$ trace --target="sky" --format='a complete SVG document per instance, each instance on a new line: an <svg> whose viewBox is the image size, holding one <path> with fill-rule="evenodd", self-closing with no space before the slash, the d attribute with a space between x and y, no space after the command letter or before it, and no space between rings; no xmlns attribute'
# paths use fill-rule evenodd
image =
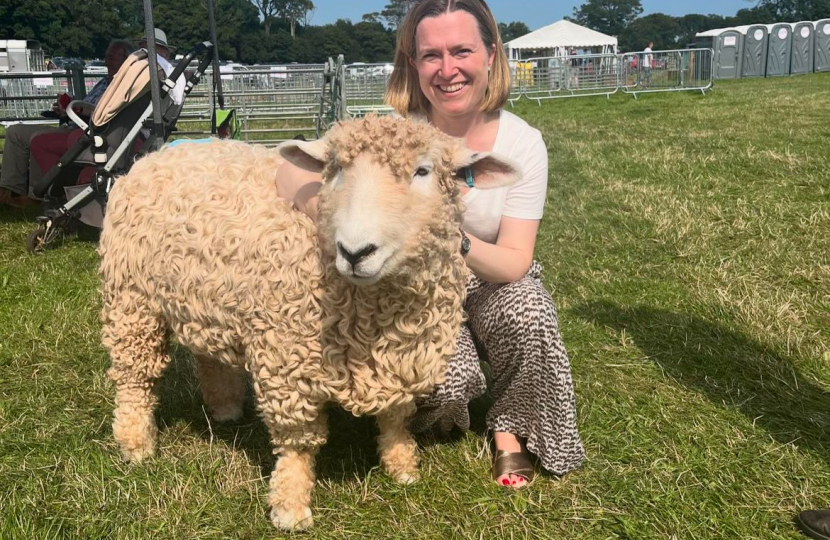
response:
<svg viewBox="0 0 830 540"><path fill-rule="evenodd" d="M573 9L582 4L583 0L571 1L541 0L488 0L488 4L492 9L497 20L506 23L517 21L524 22L532 30L551 24L573 13ZM641 0L645 14L661 12L669 15L678 16L692 13L730 15L734 15L739 9L753 7L755 2L744 0ZM363 14L382 10L389 0L313 0L316 8L310 24L319 25L331 23L340 18L349 19L353 22L359 22Z"/></svg>

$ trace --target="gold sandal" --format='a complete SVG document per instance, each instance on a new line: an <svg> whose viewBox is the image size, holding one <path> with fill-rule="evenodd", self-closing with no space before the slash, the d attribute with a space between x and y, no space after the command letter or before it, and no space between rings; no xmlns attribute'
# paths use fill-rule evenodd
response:
<svg viewBox="0 0 830 540"><path fill-rule="evenodd" d="M509 452L496 449L493 461L492 471L493 479L496 480L503 476L511 474L521 477L525 480L525 486L530 484L534 475L534 470L530 455L526 450L515 452ZM506 486L510 485L505 483Z"/></svg>

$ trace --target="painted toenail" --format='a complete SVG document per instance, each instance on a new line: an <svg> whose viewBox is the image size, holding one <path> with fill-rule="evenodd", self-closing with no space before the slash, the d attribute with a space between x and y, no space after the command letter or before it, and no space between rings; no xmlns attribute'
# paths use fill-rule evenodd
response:
<svg viewBox="0 0 830 540"><path fill-rule="evenodd" d="M509 480L506 477L504 480L503 478L502 484L506 486L510 484Z"/></svg>

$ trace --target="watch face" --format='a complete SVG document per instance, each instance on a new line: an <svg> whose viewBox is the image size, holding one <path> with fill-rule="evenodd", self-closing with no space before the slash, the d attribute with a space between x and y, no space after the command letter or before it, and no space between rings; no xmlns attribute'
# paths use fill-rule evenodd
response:
<svg viewBox="0 0 830 540"><path fill-rule="evenodd" d="M461 242L461 251L462 255L466 255L469 251L471 247L471 242L467 236L463 234Z"/></svg>

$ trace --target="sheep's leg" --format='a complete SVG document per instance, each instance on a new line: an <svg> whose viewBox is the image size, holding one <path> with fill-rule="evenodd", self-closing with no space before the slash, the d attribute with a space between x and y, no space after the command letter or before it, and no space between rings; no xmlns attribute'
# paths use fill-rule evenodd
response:
<svg viewBox="0 0 830 540"><path fill-rule="evenodd" d="M197 371L203 399L209 410L213 419L220 422L236 420L242 416L245 393L245 374L243 370L214 359L202 356L196 356Z"/></svg>
<svg viewBox="0 0 830 540"><path fill-rule="evenodd" d="M314 461L320 445L325 442L328 431L323 401L309 397L312 392L311 386L302 379L292 380L290 386L286 384L287 373L279 373L271 377L268 368L254 369L254 386L258 407L270 433L275 452L280 456L271 475L269 498L272 524L281 529L298 530L309 528L313 523L310 505L312 492L315 482ZM300 393L297 388L305 388L309 393Z"/></svg>
<svg viewBox="0 0 830 540"><path fill-rule="evenodd" d="M154 390L156 382L170 362L170 358L166 353L166 328L160 319L152 314L141 298L126 294L118 296L117 301L105 302L102 343L110 352L111 366L107 373L116 388L113 434L125 459L132 461L139 461L154 453L157 435L154 411L158 400Z"/></svg>
<svg viewBox="0 0 830 540"><path fill-rule="evenodd" d="M313 525L312 513L310 508L312 491L316 480L315 471L315 458L320 446L297 446L285 445L277 450L279 457L270 479L269 504L271 508L271 522L278 528L288 530L301 530L309 528Z"/></svg>
<svg viewBox="0 0 830 540"><path fill-rule="evenodd" d="M416 408L414 404L410 403L403 406L395 407L388 411L377 415L377 421L380 431L378 441L381 463L389 475L398 482L406 484L414 482L419 478L418 470L419 458L417 448L417 444L408 429L408 421L414 414Z"/></svg>

